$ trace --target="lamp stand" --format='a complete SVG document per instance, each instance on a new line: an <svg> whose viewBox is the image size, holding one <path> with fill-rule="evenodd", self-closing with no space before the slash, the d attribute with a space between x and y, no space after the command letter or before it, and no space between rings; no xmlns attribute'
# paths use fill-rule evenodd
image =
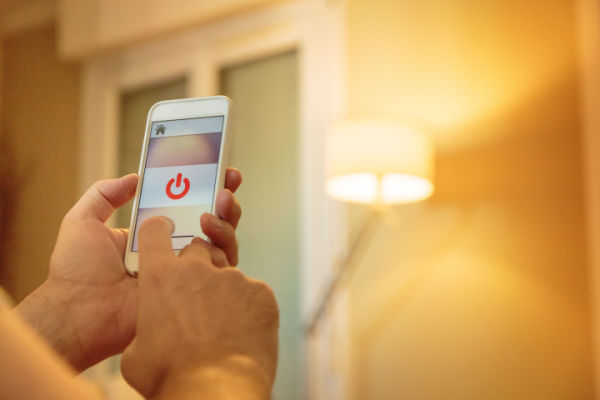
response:
<svg viewBox="0 0 600 400"><path fill-rule="evenodd" d="M373 230L383 217L389 208L382 206L372 206L368 214L362 222L358 231L352 239L347 252L338 259L335 263L332 275L320 300L305 326L305 335L309 336L313 334L320 322L323 318L334 297L335 293L342 282L353 273L357 262L356 257L371 239Z"/></svg>

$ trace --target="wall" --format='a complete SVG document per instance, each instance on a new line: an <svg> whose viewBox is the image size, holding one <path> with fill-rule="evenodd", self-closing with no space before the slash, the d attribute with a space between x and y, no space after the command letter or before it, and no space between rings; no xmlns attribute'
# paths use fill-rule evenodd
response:
<svg viewBox="0 0 600 400"><path fill-rule="evenodd" d="M46 26L5 37L3 43L2 68L3 76L2 93L3 131L9 136L14 148L16 161L15 172L20 177L15 225L16 240L11 249L9 265L3 285L18 301L43 281L46 275L50 256L62 217L76 200L79 91L79 70L77 66L65 64L57 60L55 53L54 27Z"/></svg>
<svg viewBox="0 0 600 400"><path fill-rule="evenodd" d="M554 1L381 1L376 3L348 0L349 112L354 113L394 113L415 117L427 123L438 144L435 196L425 203L396 208L380 226L366 250L350 285L351 339L354 399L540 399L591 398L593 394L588 276L584 228L582 168L574 13L572 2ZM354 207L351 222L364 210Z"/></svg>

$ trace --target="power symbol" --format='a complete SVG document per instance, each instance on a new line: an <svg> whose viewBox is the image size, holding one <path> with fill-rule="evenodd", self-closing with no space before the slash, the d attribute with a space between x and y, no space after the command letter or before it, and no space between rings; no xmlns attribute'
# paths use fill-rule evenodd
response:
<svg viewBox="0 0 600 400"><path fill-rule="evenodd" d="M175 178L171 178L167 184L166 189L166 193L168 197L175 200L180 199L185 196L188 192L190 187L190 183L187 178L183 178L184 188L182 192L178 194L174 194L171 189L174 182L175 184ZM179 188L181 187L182 179L182 174L178 172L177 176L176 187Z"/></svg>

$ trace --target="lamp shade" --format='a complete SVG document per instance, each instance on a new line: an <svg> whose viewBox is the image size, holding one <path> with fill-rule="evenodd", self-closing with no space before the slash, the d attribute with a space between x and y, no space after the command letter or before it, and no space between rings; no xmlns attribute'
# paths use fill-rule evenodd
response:
<svg viewBox="0 0 600 400"><path fill-rule="evenodd" d="M328 131L326 157L327 178L325 190L329 196L343 201L374 204L408 203L425 199L433 194L433 145L430 139L421 131L415 127L400 120L377 118L354 118L338 122Z"/></svg>

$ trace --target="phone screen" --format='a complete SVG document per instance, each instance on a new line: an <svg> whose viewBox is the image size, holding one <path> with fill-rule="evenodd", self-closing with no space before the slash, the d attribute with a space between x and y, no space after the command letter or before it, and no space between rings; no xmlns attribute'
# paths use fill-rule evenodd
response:
<svg viewBox="0 0 600 400"><path fill-rule="evenodd" d="M175 231L172 236L173 249L178 250L186 246L195 236L204 237L200 225L200 216L206 212L212 212L221 146L224 116L205 117L152 122L150 136L146 154L145 166L136 219L131 251L138 252L138 228L145 219L155 216L167 216L175 222Z"/></svg>

